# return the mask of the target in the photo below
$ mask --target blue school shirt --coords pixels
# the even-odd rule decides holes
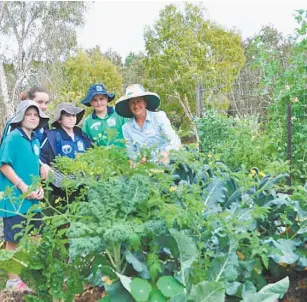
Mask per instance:
[[[45,132],[45,138],[43,141],[41,149],[41,154],[40,158],[43,163],[50,164],[54,160],[56,156],[63,156],[68,157],[74,159],[77,153],[84,153],[87,149],[91,147],[91,141],[83,131],[78,127],[74,127],[74,140],[61,128],[50,130]]]

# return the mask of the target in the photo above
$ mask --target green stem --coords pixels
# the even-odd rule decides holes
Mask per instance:
[[[25,267],[27,267],[29,266],[25,263],[13,257],[12,256],[12,260],[13,260]]]
[[[121,250],[121,244],[119,243],[120,244],[115,244],[112,246],[113,252],[114,260],[116,264],[116,270],[119,274],[121,272],[121,268],[122,262],[120,250]]]
[[[109,250],[107,248],[106,253],[114,269],[116,270],[116,265],[114,260]]]

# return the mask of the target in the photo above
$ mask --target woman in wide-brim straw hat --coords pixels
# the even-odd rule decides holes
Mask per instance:
[[[56,156],[64,156],[75,159],[77,153],[84,153],[87,149],[91,147],[91,142],[87,135],[77,126],[80,122],[85,112],[85,109],[77,107],[70,103],[65,102],[58,105],[55,110],[54,118],[51,125],[56,128],[45,132],[46,136],[42,144],[40,160],[45,164],[50,165],[54,160]]]
[[[126,143],[128,155],[130,159],[135,160],[141,156],[142,160],[146,160],[141,155],[141,151],[145,148],[150,150],[151,160],[161,162],[167,163],[169,159],[169,151],[173,149],[177,150],[181,144],[180,139],[172,127],[170,122],[164,111],[156,111],[160,104],[160,97],[155,93],[146,91],[142,85],[138,84],[132,84],[127,87],[125,95],[118,99],[115,106],[115,109],[118,114],[124,117],[131,118],[123,127],[123,133]]]

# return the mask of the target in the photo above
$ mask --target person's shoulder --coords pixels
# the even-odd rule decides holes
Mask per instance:
[[[86,124],[92,121],[93,119],[93,113],[92,112],[87,116],[85,117],[82,123],[82,125]]]
[[[17,129],[15,129],[9,133],[6,137],[7,140],[12,140],[21,139],[22,137],[22,136],[19,130]]]
[[[166,113],[163,111],[162,110],[158,111],[152,112],[155,116],[160,117],[166,117]]]
[[[131,119],[127,119],[125,123],[124,123],[122,127],[124,128],[131,127],[133,124],[133,118],[129,118]]]
[[[150,112],[150,114],[153,120],[159,123],[160,122],[162,122],[166,120],[167,118],[167,116],[165,112],[163,111],[153,111],[155,112]]]
[[[15,129],[7,135],[4,139],[2,144],[5,145],[19,144],[19,143],[23,141],[21,133],[16,129]]]

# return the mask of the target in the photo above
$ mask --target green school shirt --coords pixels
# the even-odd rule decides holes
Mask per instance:
[[[31,185],[33,182],[33,177],[39,177],[39,164],[40,144],[38,139],[33,136],[31,140],[29,139],[21,128],[17,128],[8,135],[4,140],[0,150],[0,166],[7,164],[11,166],[15,172],[27,185]],[[0,171],[0,192],[4,192],[8,186],[13,189],[11,197],[0,197],[0,217],[9,217],[16,216],[19,214],[24,214],[28,212],[29,208],[38,203],[38,200],[21,199],[22,194],[20,190],[14,187],[14,186]],[[9,213],[3,210],[6,210],[15,213]]]
[[[112,145],[123,148],[125,147],[124,136],[123,138],[122,127],[128,119],[120,116],[115,112],[111,113],[112,114],[107,113],[104,118],[98,117],[94,112],[88,116],[84,121],[82,130],[90,137],[93,142],[97,143],[98,146],[105,146]]]

